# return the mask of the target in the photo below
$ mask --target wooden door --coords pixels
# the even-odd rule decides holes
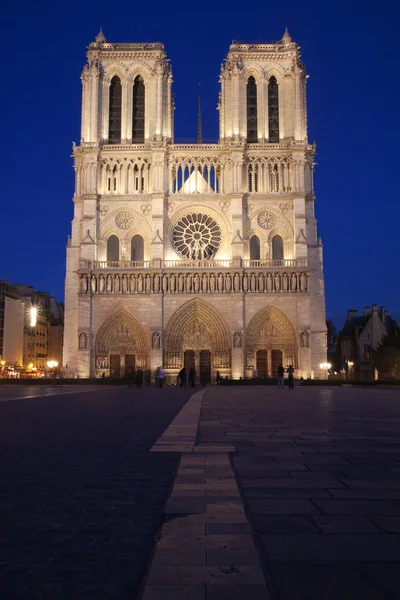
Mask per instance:
[[[200,381],[201,385],[209,385],[211,381],[211,352],[208,350],[200,350]]]
[[[278,350],[272,350],[271,353],[271,360],[272,374],[273,378],[278,376],[277,372],[278,366],[282,365],[283,364],[283,360],[282,351]]]
[[[110,377],[115,378],[119,378],[121,374],[120,359],[120,355],[115,354],[111,354],[113,355],[110,355]]]
[[[125,355],[125,375],[127,376],[132,375],[132,377],[135,373],[135,355]]]
[[[186,350],[184,354],[184,365],[188,373],[190,369],[195,367],[195,352],[192,350]]]
[[[256,368],[258,373],[258,377],[262,379],[266,379],[268,376],[268,354],[267,350],[258,350],[256,356]]]

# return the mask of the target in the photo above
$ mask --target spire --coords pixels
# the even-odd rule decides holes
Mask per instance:
[[[98,34],[95,38],[95,40],[97,43],[101,43],[106,42],[106,39],[103,32],[102,27],[100,27],[100,30]]]
[[[198,108],[197,129],[197,143],[200,144],[202,143],[202,121],[201,108],[200,87],[200,83],[199,85]]]
[[[288,44],[292,42],[292,39],[288,31],[288,29],[286,26],[284,34],[281,41],[285,44]]]

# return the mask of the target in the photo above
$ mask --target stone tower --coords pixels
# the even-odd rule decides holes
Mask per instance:
[[[121,376],[140,367],[152,374],[162,363],[172,380],[183,366],[194,366],[204,382],[214,378],[217,370],[223,375],[236,378],[258,374],[262,377],[274,375],[279,362],[296,366],[298,376],[319,375],[319,363],[327,359],[322,249],[314,215],[313,169],[315,148],[307,141],[306,76],[298,48],[286,31],[281,41],[273,44],[232,44],[221,70],[219,143],[174,144],[173,133],[172,73],[162,43],[108,43],[101,30],[87,52],[88,61],[82,73],[82,132],[79,146],[74,146],[75,187],[73,231],[67,247],[66,320],[63,369],[71,376]]]

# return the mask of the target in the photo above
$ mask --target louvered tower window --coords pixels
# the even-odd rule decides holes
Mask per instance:
[[[253,76],[248,78],[247,87],[247,142],[254,143],[258,141],[257,128],[257,87],[256,82]]]
[[[139,235],[136,235],[132,237],[131,244],[131,260],[134,261],[143,261],[144,259],[144,242],[143,237]]]
[[[119,259],[119,240],[117,236],[113,235],[112,235],[108,238],[107,243],[107,261],[118,261]]]
[[[109,97],[109,144],[121,144],[121,107],[122,91],[121,82],[118,76],[114,76],[111,81]]]
[[[260,260],[260,240],[258,236],[254,235],[250,238],[250,260]]]
[[[135,78],[133,89],[133,110],[132,133],[132,141],[135,143],[144,143],[145,125],[145,88],[143,79],[140,75]]]
[[[283,240],[281,236],[279,235],[275,235],[272,240],[272,258],[275,260],[283,260],[284,256],[283,245]]]
[[[273,76],[269,79],[268,90],[268,100],[269,134],[269,143],[279,143],[279,97],[278,86],[276,78]]]

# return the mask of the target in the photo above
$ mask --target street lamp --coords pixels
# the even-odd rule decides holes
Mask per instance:
[[[329,363],[325,362],[327,363],[322,363],[319,365],[321,369],[325,371],[325,378],[327,381],[328,377],[328,371],[331,367],[331,363]]]
[[[47,368],[54,372],[53,373],[52,378],[56,379],[55,378],[55,372],[58,366],[58,362],[54,360],[51,360],[47,362]]]
[[[354,364],[354,362],[352,361],[347,361],[348,367],[348,377],[350,377],[351,376],[352,368]]]

